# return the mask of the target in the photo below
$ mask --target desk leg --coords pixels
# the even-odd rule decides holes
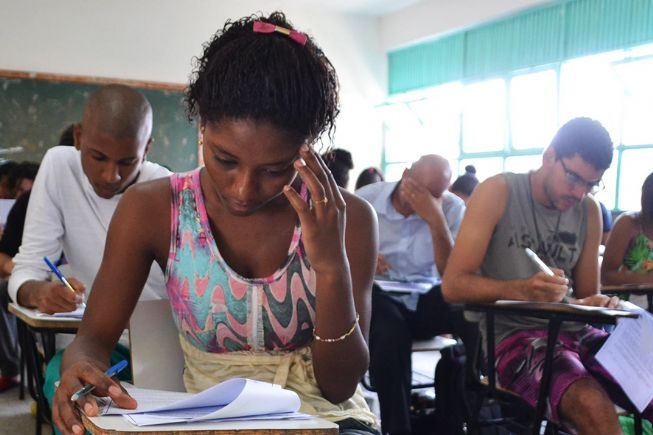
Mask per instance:
[[[533,430],[533,434],[535,435],[539,434],[542,421],[543,421],[546,407],[546,401],[548,398],[550,392],[552,373],[553,360],[555,348],[562,321],[554,317],[549,321],[548,334],[542,381],[540,386]]]
[[[28,384],[28,391],[36,403],[36,435],[41,435],[42,424],[50,420],[49,413],[49,407],[43,393],[43,385],[44,381],[43,366],[45,362],[38,351],[36,332],[32,331],[29,327],[21,322],[19,326],[23,348],[27,371]],[[47,334],[46,343],[44,344],[47,351],[54,339],[52,334]]]
[[[486,355],[487,353],[488,367],[488,379],[492,396],[495,396],[496,389],[495,356],[495,337],[494,333],[495,329],[494,322],[494,313],[488,312],[486,315],[487,346]]]
[[[24,401],[25,397],[25,388],[27,383],[29,382],[26,376],[26,369],[25,350],[23,349],[25,341],[24,336],[25,333],[23,325],[21,321],[17,321],[17,336],[18,341],[17,350],[19,353],[19,373],[20,377],[19,394],[19,399]]]

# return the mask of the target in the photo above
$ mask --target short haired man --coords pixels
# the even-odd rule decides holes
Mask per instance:
[[[92,283],[101,261],[108,227],[115,208],[124,191],[134,183],[167,176],[170,171],[145,159],[151,142],[152,109],[146,98],[139,91],[123,85],[104,85],[90,95],[86,103],[82,122],[75,127],[76,147],[59,146],[49,149],[43,159],[31,192],[21,247],[14,259],[15,266],[9,282],[10,297],[22,306],[35,307],[46,313],[74,311],[78,298],[57,280],[47,280],[51,272],[43,260],[44,255],[55,261],[64,253],[73,275],[69,280],[79,295],[84,293],[85,286]],[[145,298],[153,299],[166,297],[162,273],[155,267],[144,292]]]
[[[370,334],[370,374],[379,398],[383,433],[410,433],[411,359],[412,339],[427,339],[439,334],[454,332],[462,318],[461,312],[453,314],[442,298],[439,283],[460,225],[465,208],[463,200],[447,190],[452,175],[447,159],[437,155],[424,155],[406,171],[399,182],[378,182],[359,189],[356,193],[370,202],[377,212],[379,224],[379,256],[376,274],[377,279],[401,281],[427,281],[433,286],[427,293],[399,296],[386,292],[375,283],[373,289]]]
[[[20,250],[14,258],[14,267],[9,282],[9,292],[12,299],[22,306],[33,307],[45,313],[67,312],[75,309],[87,286],[91,285],[101,263],[108,228],[115,209],[125,190],[135,183],[168,176],[170,172],[162,166],[146,161],[146,156],[152,141],[152,108],[145,96],[136,90],[125,85],[106,85],[100,87],[89,96],[85,106],[82,122],[75,125],[75,147],[59,146],[49,149],[43,159],[31,192]],[[75,290],[75,295],[56,279],[48,280],[50,272],[42,257],[46,256],[56,262],[63,254],[74,276],[67,278]],[[161,299],[166,297],[163,275],[158,267],[152,268],[140,299]],[[54,381],[58,378],[60,359],[59,353],[48,365],[44,390],[48,401],[54,393]]]
[[[467,205],[467,210],[443,280],[443,295],[448,302],[492,302],[503,299],[558,302],[565,297],[573,281],[574,303],[614,307],[619,301],[599,294],[598,248],[601,237],[601,217],[597,201],[590,195],[600,184],[604,172],[611,164],[613,152],[612,142],[608,133],[599,122],[588,118],[574,118],[561,127],[544,153],[541,166],[534,171],[521,174],[505,173],[489,178],[478,186]],[[605,332],[583,324],[563,323],[557,346],[549,407],[552,419],[572,426],[580,434],[616,434],[621,432],[613,404],[620,392],[617,386],[606,381],[606,374],[593,357],[607,336]],[[539,389],[538,365],[542,364],[544,356],[536,351],[537,345],[546,334],[546,320],[505,316],[495,316],[497,373],[500,384],[522,396],[530,405],[535,406]],[[556,276],[549,276],[537,268],[524,252],[527,247],[535,251],[542,260],[554,270]],[[481,333],[485,332],[484,319],[481,319]]]

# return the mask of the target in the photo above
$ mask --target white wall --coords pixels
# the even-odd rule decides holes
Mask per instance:
[[[383,100],[387,87],[385,54],[378,43],[377,18],[348,16],[325,10],[301,9],[291,0],[90,0],[0,0],[0,69],[185,84],[191,72],[191,57],[200,55],[202,46],[228,18],[237,18],[259,11],[268,13],[277,8],[284,10],[295,26],[313,36],[335,66],[341,82],[341,114],[338,121],[334,145],[353,151],[356,165],[354,172],[368,165],[379,165],[382,138],[380,123],[373,115],[373,107]]]
[[[389,49],[455,31],[506,15],[549,0],[423,0],[403,10],[384,17],[339,14],[329,9],[317,9],[314,1],[311,8],[291,0],[0,0],[0,69],[176,83],[185,84],[191,71],[191,58],[200,54],[202,45],[228,18],[237,18],[260,10],[267,13],[275,9],[283,9],[293,24],[314,37],[336,67],[341,81],[341,114],[338,120],[334,146],[350,150],[354,156],[355,168],[351,175],[353,181],[363,167],[380,164],[382,141],[381,124],[373,108],[383,101],[387,90],[386,53]]]

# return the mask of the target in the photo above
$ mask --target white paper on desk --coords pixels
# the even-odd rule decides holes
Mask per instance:
[[[85,310],[85,305],[81,305],[83,306],[79,307],[75,310],[70,312],[65,312],[55,313],[51,316],[56,317],[68,317],[81,319],[83,317]]]
[[[0,199],[0,225],[4,225],[6,224],[8,215],[15,202],[15,199]]]
[[[128,422],[137,426],[150,426],[183,422],[185,423],[202,422],[217,422],[240,421],[267,420],[300,420],[311,419],[310,415],[295,412],[249,416],[245,415],[241,417],[208,419],[204,417],[196,419],[182,419],[177,415],[167,415],[175,413],[173,411],[167,411],[169,412],[140,414],[129,414],[123,416]]]
[[[541,302],[535,301],[513,300],[497,300],[494,304],[501,305],[514,305],[526,308],[531,308],[535,309],[540,308],[549,308],[554,307],[559,310],[571,311],[576,310],[576,311],[599,312],[612,315],[629,311],[627,308],[609,308],[597,306],[575,304],[571,304],[560,302]]]
[[[421,281],[407,282],[409,281],[399,281],[385,280],[375,279],[375,283],[384,291],[408,293],[414,293],[423,294],[428,292],[436,283]]]
[[[68,318],[81,319],[85,311],[85,307],[83,304],[82,306],[73,311],[67,312],[60,312],[52,314],[43,313],[39,312],[38,315],[39,317],[48,318]]]
[[[140,426],[145,425],[223,419],[250,418],[254,416],[264,416],[269,419],[280,418],[287,418],[298,411],[300,406],[300,399],[296,393],[274,384],[242,378],[234,378],[216,385],[199,393],[194,394],[142,389],[127,389],[140,405],[134,410],[126,410],[113,407],[105,413],[110,414],[122,414],[133,423]]]
[[[619,320],[615,329],[597,353],[596,358],[603,367],[613,376],[636,407],[641,413],[653,399],[653,361],[653,316],[645,310],[637,308],[639,317],[635,319],[625,318]]]

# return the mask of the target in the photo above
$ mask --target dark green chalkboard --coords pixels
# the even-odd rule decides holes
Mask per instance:
[[[100,83],[85,83],[62,80],[48,80],[25,77],[3,77],[0,73],[0,150],[15,147],[22,147],[22,151],[0,156],[6,159],[40,161],[46,150],[57,144],[60,134],[68,125],[81,119],[86,98]],[[148,98],[153,108],[153,133],[154,143],[148,155],[148,160],[162,164],[174,171],[185,171],[198,166],[197,128],[195,124],[189,122],[184,112],[182,91],[134,86]]]

